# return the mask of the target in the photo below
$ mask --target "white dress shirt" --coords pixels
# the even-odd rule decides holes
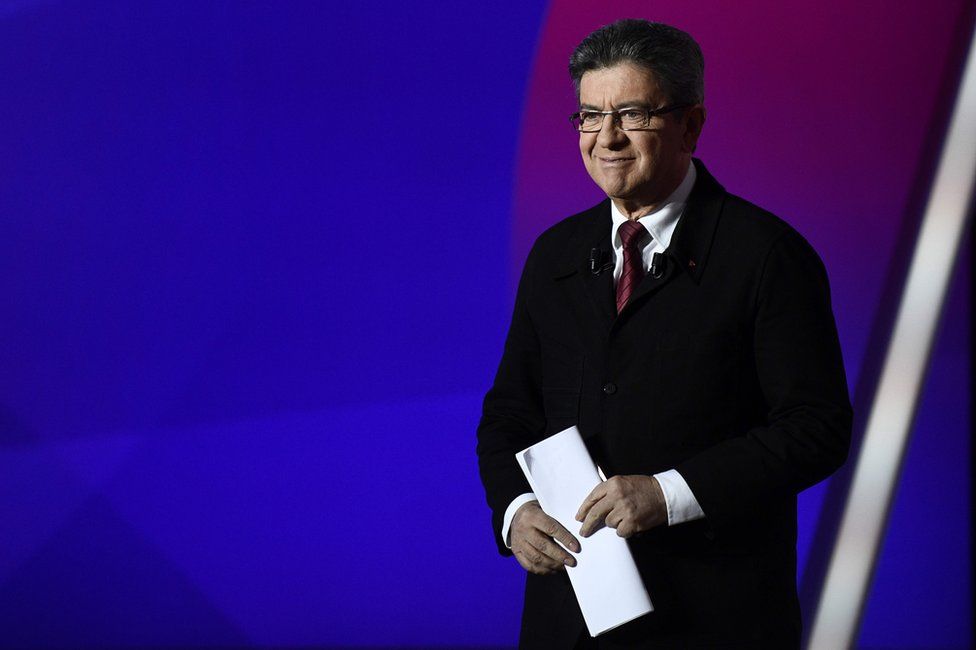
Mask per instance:
[[[637,220],[650,234],[642,240],[642,259],[645,272],[649,271],[654,254],[664,252],[667,248],[679,219],[683,213],[689,195],[696,179],[696,170],[690,162],[685,177],[672,194],[654,211]],[[666,503],[669,526],[701,518],[705,516],[693,493],[680,473],[673,469],[654,474],[660,486]],[[622,243],[618,233],[619,228],[627,219],[611,200],[611,215],[612,219],[611,238],[614,261],[614,284],[619,281],[623,264]],[[510,548],[509,531],[515,512],[525,503],[536,500],[535,494],[529,492],[516,497],[507,508],[504,515],[501,533],[505,545]]]

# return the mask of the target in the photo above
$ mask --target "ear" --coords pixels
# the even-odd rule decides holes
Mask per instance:
[[[701,104],[696,104],[686,110],[684,122],[685,130],[683,135],[684,141],[684,145],[683,150],[687,153],[693,153],[697,146],[697,142],[702,131],[706,116],[705,107]]]

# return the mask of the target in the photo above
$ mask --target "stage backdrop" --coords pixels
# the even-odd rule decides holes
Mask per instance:
[[[567,118],[575,105],[565,65],[572,46],[592,28],[626,15],[661,20],[691,31],[705,51],[708,119],[698,154],[726,187],[789,220],[814,244],[828,267],[850,385],[858,386],[891,270],[908,263],[897,237],[917,219],[911,192],[941,134],[945,82],[958,68],[957,31],[968,15],[964,0],[885,2],[509,2],[425,3],[6,0],[0,8],[0,646],[515,646],[524,575],[513,559],[498,557],[476,468],[474,435],[482,396],[493,377],[511,308],[515,276],[533,239],[544,227],[601,199],[583,170]],[[968,250],[956,273],[860,637],[862,648],[965,648],[971,645]],[[801,496],[801,579],[826,489],[820,485]]]

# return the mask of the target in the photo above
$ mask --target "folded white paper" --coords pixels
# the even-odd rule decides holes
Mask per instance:
[[[574,519],[582,502],[601,481],[598,469],[589,454],[578,429],[575,425],[515,454],[517,459],[544,512],[558,521],[578,539],[581,549],[576,555],[577,567],[567,567],[568,576],[575,592],[590,635],[594,637],[652,611],[653,607],[626,541],[617,535],[615,530],[603,527],[587,538],[577,535],[581,524]]]

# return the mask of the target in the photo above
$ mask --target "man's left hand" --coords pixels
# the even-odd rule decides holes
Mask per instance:
[[[666,502],[660,486],[654,477],[642,475],[619,475],[611,478],[594,488],[583,502],[576,516],[577,521],[583,522],[580,532],[580,536],[587,537],[604,525],[616,529],[617,535],[625,539],[659,525],[667,524],[668,519]]]

